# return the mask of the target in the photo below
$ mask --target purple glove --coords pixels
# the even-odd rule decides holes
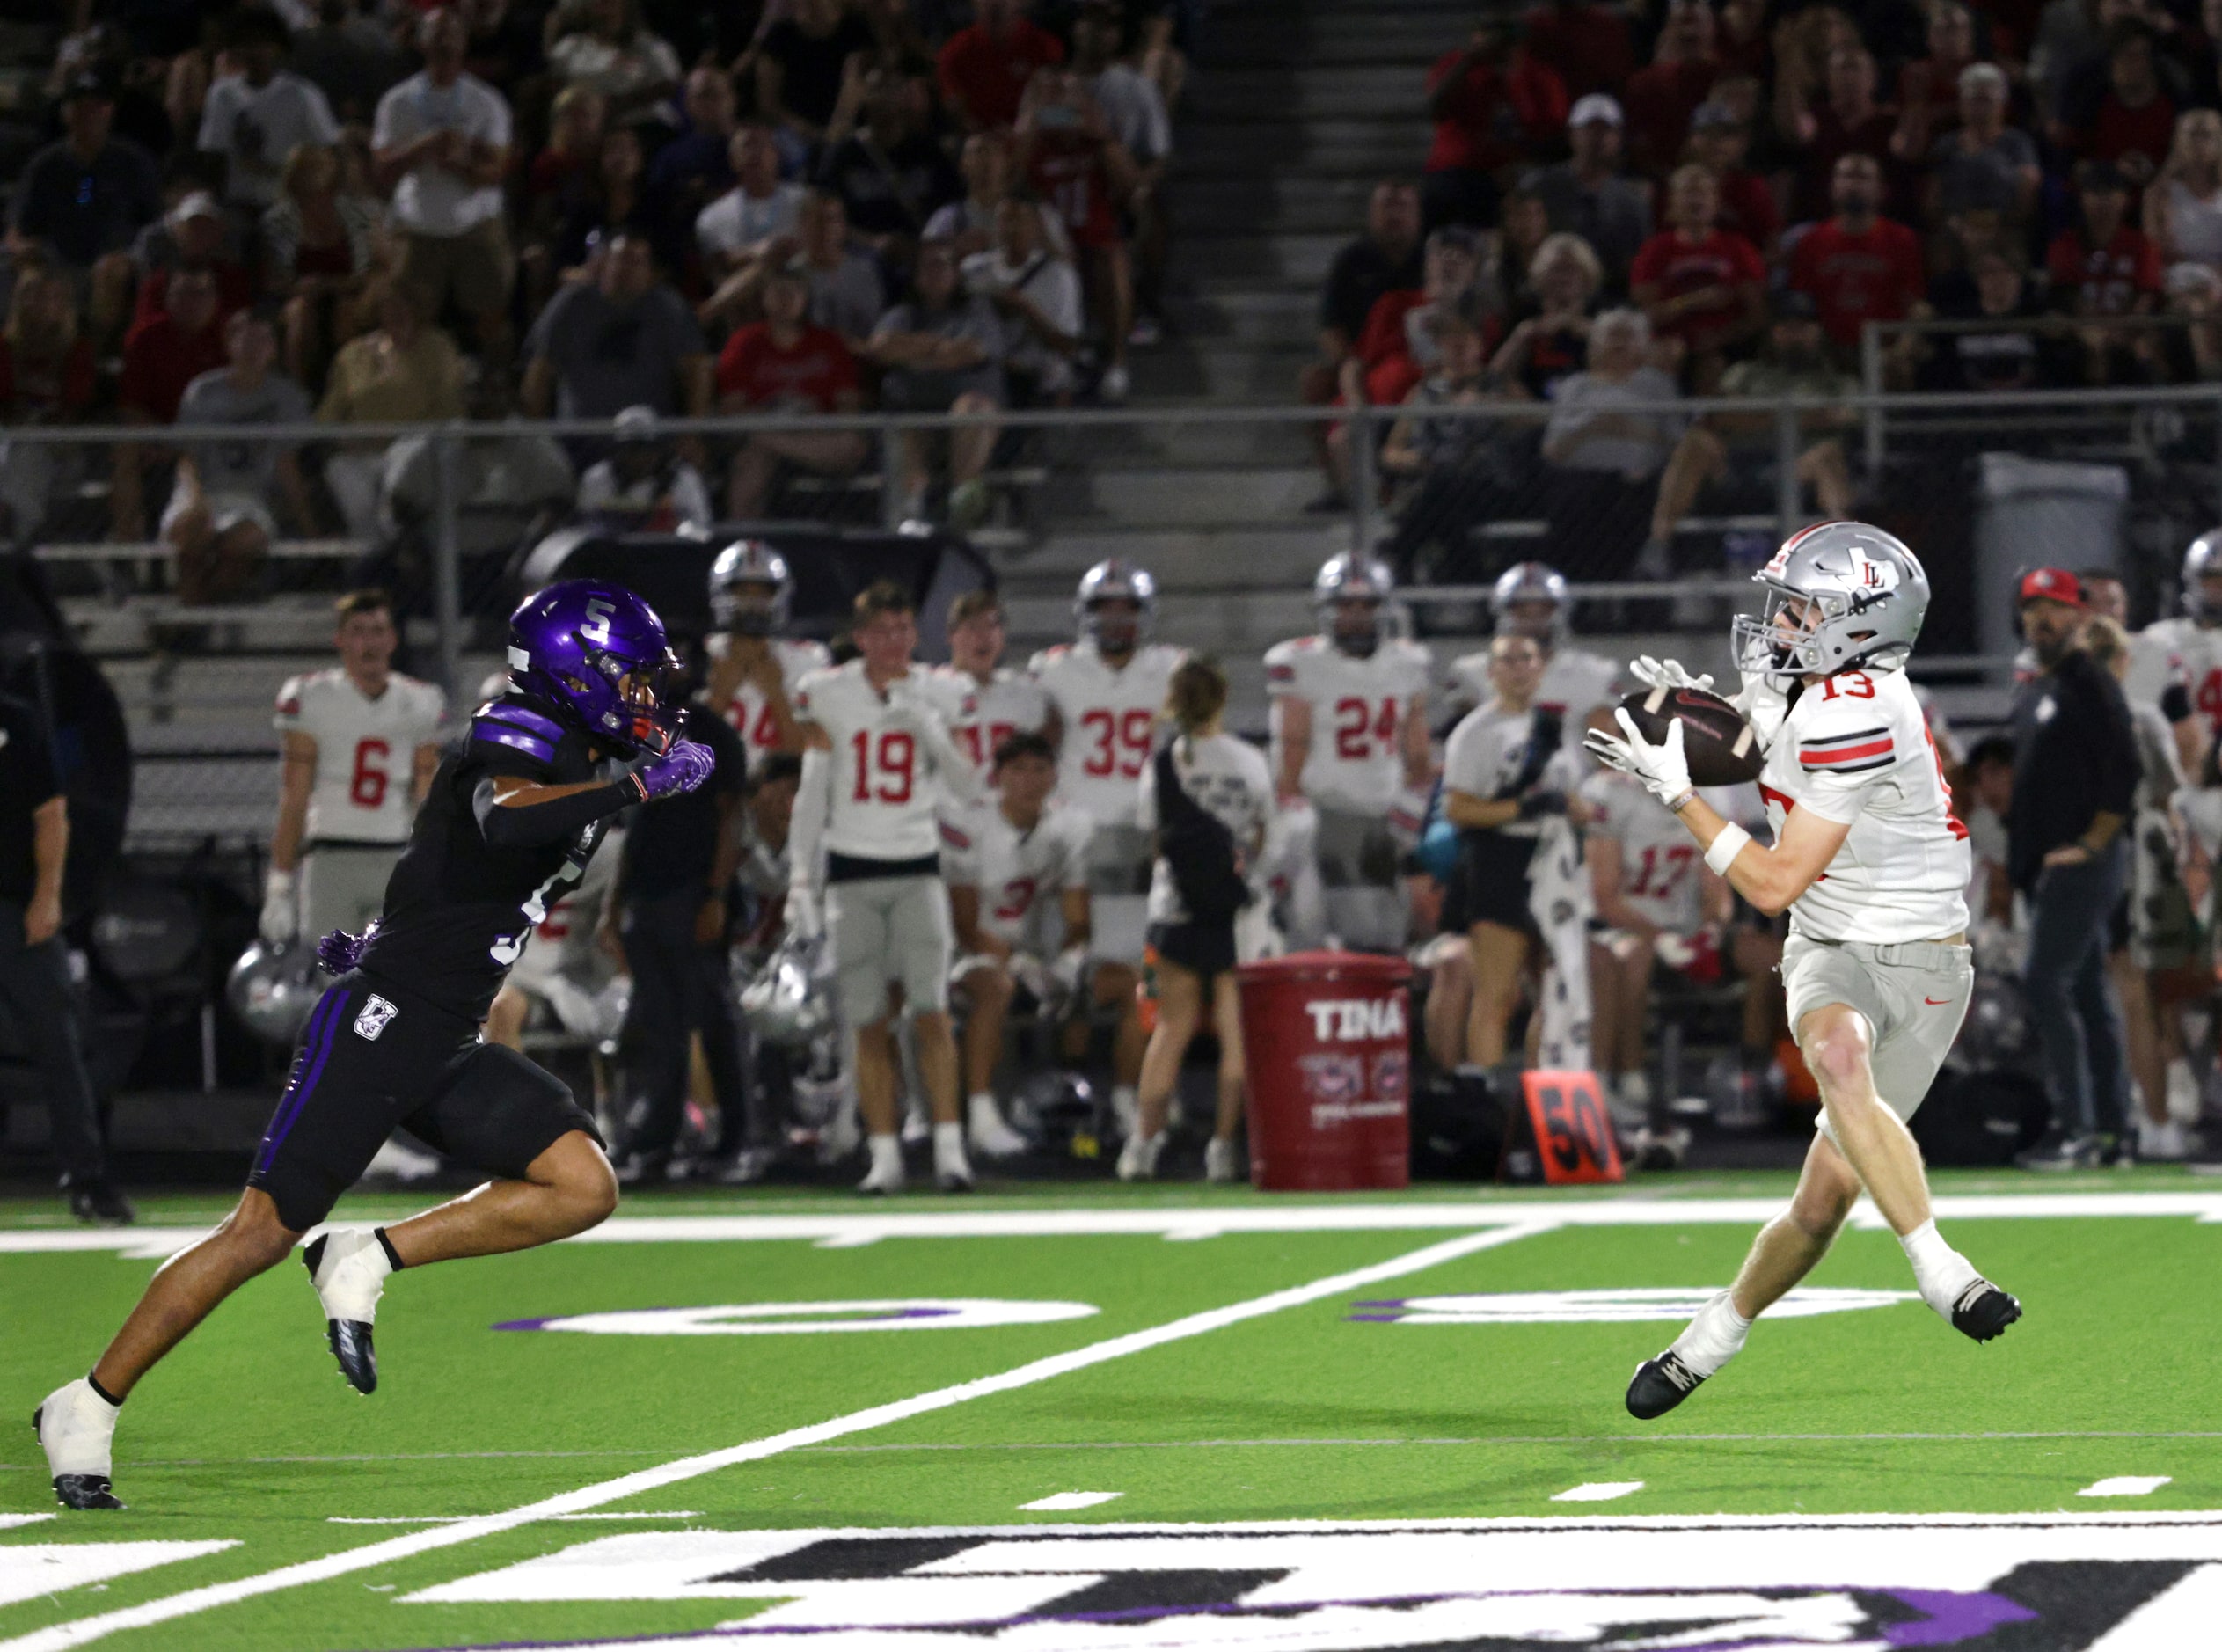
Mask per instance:
[[[338,928],[324,935],[316,947],[318,961],[324,969],[335,976],[343,976],[354,970],[376,932],[379,925],[375,918],[360,935]]]
[[[631,777],[640,789],[643,801],[693,791],[709,778],[716,765],[713,751],[702,743],[682,740],[667,753],[651,760],[632,772]]]

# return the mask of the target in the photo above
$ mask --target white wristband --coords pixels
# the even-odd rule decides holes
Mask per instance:
[[[1726,876],[1732,863],[1743,848],[1751,842],[1751,834],[1739,825],[1729,823],[1725,825],[1704,854],[1707,866],[1718,875]]]

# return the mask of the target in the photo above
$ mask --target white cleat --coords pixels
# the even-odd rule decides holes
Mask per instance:
[[[32,1424],[48,1458],[55,1494],[63,1507],[77,1510],[120,1510],[126,1507],[113,1494],[111,1479],[113,1435],[121,1410],[96,1393],[87,1378],[80,1378],[51,1393],[33,1414]]]
[[[1166,1139],[1163,1131],[1145,1138],[1137,1133],[1129,1137],[1122,1151],[1117,1166],[1117,1177],[1123,1181],[1151,1181],[1156,1177],[1159,1159]]]
[[[2188,1060],[2179,1057],[2169,1062],[2167,1071],[2165,1105],[2169,1120],[2180,1126],[2196,1125],[2202,1115],[2202,1095],[2199,1083]]]
[[[327,1340],[343,1376],[365,1396],[376,1390],[377,1374],[372,1328],[384,1280],[392,1268],[376,1229],[335,1229],[319,1235],[306,1246],[302,1256],[321,1302],[327,1324]]]
[[[2136,1157],[2139,1162],[2180,1162],[2189,1158],[2189,1147],[2184,1125],[2174,1117],[2157,1124],[2148,1118],[2139,1116]]]
[[[1207,1144],[1205,1154],[1206,1181],[1217,1183],[1230,1183],[1246,1179],[1247,1166],[1239,1159],[1235,1142],[1215,1137]]]
[[[898,1158],[890,1162],[874,1164],[858,1185],[858,1192],[868,1195],[895,1195],[903,1191],[906,1181],[903,1167]]]
[[[1009,1126],[1001,1115],[992,1097],[983,1095],[972,1098],[968,1107],[968,1138],[972,1153],[992,1159],[1012,1157],[1026,1151],[1029,1144],[1025,1137]]]
[[[974,1173],[961,1139],[937,1139],[934,1145],[935,1178],[937,1185],[942,1191],[954,1193],[968,1192],[974,1188]]]

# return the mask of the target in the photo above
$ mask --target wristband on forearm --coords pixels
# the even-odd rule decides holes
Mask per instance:
[[[1743,848],[1752,841],[1749,832],[1733,822],[1725,825],[1704,854],[1706,864],[1717,875],[1726,877],[1731,865]]]

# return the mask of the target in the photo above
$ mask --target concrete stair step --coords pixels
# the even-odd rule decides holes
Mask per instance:
[[[1425,157],[1430,129],[1428,121],[1391,109],[1369,119],[1349,116],[1310,120],[1273,119],[1269,113],[1253,119],[1220,119],[1216,110],[1181,123],[1178,138],[1180,173],[1190,176],[1213,172],[1238,176],[1283,172],[1319,175],[1415,173]]]
[[[1215,296],[1178,291],[1167,298],[1168,320],[1176,335],[1175,343],[1184,347],[1224,344],[1287,344],[1295,339],[1311,340],[1317,328],[1318,295],[1292,288],[1250,288]]]
[[[1072,511],[1056,508],[1053,525],[1061,527],[1086,517],[1123,525],[1199,527],[1220,522],[1238,526],[1299,519],[1304,506],[1319,493],[1318,475],[1308,467],[1228,467],[1177,470],[1146,468],[1093,471],[1082,479]]]
[[[1241,525],[1220,527],[1135,523],[1051,524],[1040,541],[1021,552],[997,558],[998,581],[1008,588],[1062,590],[1069,605],[1072,584],[1094,563],[1110,557],[1127,558],[1150,568],[1166,591],[1244,585],[1258,595],[1274,584],[1308,586],[1321,562],[1348,546],[1347,525],[1323,520],[1316,525]]]
[[[1180,351],[1136,356],[1130,364],[1136,393],[1155,399],[1175,398],[1234,404],[1283,403],[1293,398],[1298,374],[1317,355],[1308,328],[1279,343],[1261,342],[1246,346],[1207,343]]]
[[[1262,234],[1241,230],[1217,235],[1209,226],[1199,226],[1176,241],[1170,263],[1175,279],[1194,276],[1219,282],[1262,277],[1264,286],[1322,281],[1335,254],[1354,231]]]
[[[1269,11],[1242,18],[1214,18],[1209,55],[1211,63],[1255,67],[1271,64],[1297,67],[1327,63],[1364,65],[1410,64],[1424,69],[1445,51],[1461,44],[1465,32],[1460,20],[1447,21],[1440,13],[1407,14],[1401,7],[1392,11],[1384,8],[1334,17],[1308,14],[1289,16]],[[1197,80],[1200,86],[1216,72],[1209,68]]]
[[[1163,422],[1097,428],[1086,432],[1079,443],[1069,449],[1069,469],[1177,469],[1302,464],[1311,450],[1299,426],[1240,422],[1201,422],[1173,417],[1177,410],[1168,407]]]
[[[1184,223],[1192,222],[1233,229],[1246,224],[1268,232],[1339,230],[1355,236],[1363,226],[1369,200],[1378,179],[1357,174],[1322,177],[1308,173],[1283,172],[1262,178],[1212,173],[1175,179],[1171,188]]]
[[[1195,89],[1198,108],[1208,107],[1215,118],[1285,120],[1292,115],[1306,122],[1342,118],[1424,114],[1426,96],[1423,62],[1399,62],[1385,64],[1353,64],[1332,58],[1312,58],[1301,67],[1226,69],[1211,72]]]

